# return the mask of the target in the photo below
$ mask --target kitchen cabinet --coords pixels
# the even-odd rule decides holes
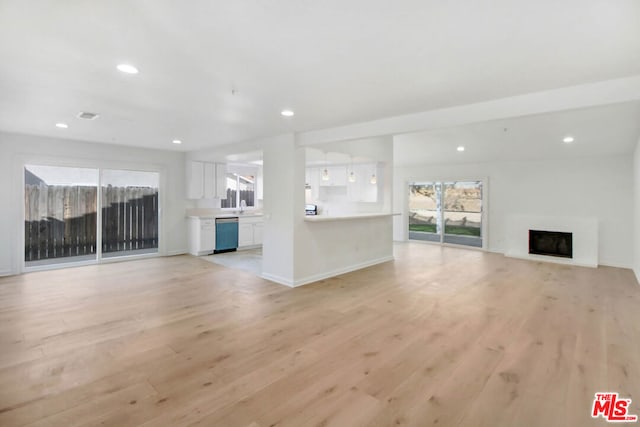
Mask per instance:
[[[323,180],[322,177],[325,168],[323,167],[318,168],[319,178],[319,186],[323,187],[330,186],[347,186],[347,173],[346,166],[331,166],[326,168],[329,176],[329,180]]]
[[[358,165],[353,165],[353,171],[356,178],[356,182],[348,182],[348,200],[354,202],[367,202],[374,203],[379,201],[379,195],[382,194],[382,181],[383,183],[382,169],[375,164],[360,164]],[[376,184],[371,184],[371,177],[374,172],[376,175]]]
[[[204,168],[203,192],[203,198],[208,199],[215,198],[217,193],[215,185],[211,185],[212,183],[216,184],[216,165],[213,163],[204,163]]]
[[[264,222],[262,217],[239,217],[239,226],[238,247],[240,249],[262,245],[263,227]]]
[[[261,221],[253,224],[254,225],[253,232],[254,241],[254,245],[262,245],[263,243],[263,235],[264,223],[265,222]]]
[[[305,202],[309,204],[315,204],[319,197],[319,188],[318,184],[319,176],[319,168],[306,168],[305,173]]]
[[[206,162],[187,160],[186,165],[186,190],[187,198],[192,199],[197,199],[226,198],[226,165],[221,163]]]
[[[196,161],[187,161],[186,166],[187,198],[192,199],[199,199],[204,197],[204,163]]]
[[[226,177],[227,169],[226,164],[220,163],[216,163],[215,166],[215,193],[214,198],[225,199],[227,195],[226,188],[227,184],[226,183]]]
[[[215,248],[215,221],[214,217],[208,218],[191,217],[188,219],[189,245],[189,253],[196,256],[209,254],[212,253]]]
[[[252,246],[254,241],[253,234],[254,225],[252,223],[248,223],[244,221],[239,221],[238,242],[238,247]]]

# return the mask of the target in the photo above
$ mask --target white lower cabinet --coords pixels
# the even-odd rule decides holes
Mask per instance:
[[[254,225],[251,223],[246,223],[239,219],[239,226],[238,245],[239,247],[250,246],[254,244]]]
[[[252,224],[254,225],[253,231],[254,245],[262,245],[263,241],[263,228],[264,224],[262,221],[260,222]]]
[[[201,218],[191,217],[189,220],[189,253],[197,256],[211,253],[215,248],[215,218]]]
[[[263,217],[239,217],[239,228],[238,245],[239,249],[262,245],[263,225]]]

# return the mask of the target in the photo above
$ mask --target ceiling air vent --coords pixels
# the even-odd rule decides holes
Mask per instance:
[[[77,117],[83,119],[89,120],[93,120],[98,117],[98,114],[89,112],[80,112]]]

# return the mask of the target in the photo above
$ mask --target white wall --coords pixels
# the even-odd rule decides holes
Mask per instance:
[[[306,222],[302,208],[297,208],[295,212],[295,254],[295,286],[393,259],[392,221],[390,217],[322,222]],[[393,185],[392,167],[393,163],[393,145],[391,137],[382,137],[359,141],[348,142],[337,144],[331,150],[340,151],[355,156],[360,156],[385,162],[382,187],[383,195],[381,202],[375,204],[379,212],[391,213],[391,205]],[[295,189],[300,192],[301,198],[300,207],[304,202],[304,170]],[[330,144],[323,144],[313,148],[329,149]]]
[[[635,200],[634,219],[635,230],[634,237],[634,262],[633,266],[638,283],[640,280],[640,140],[639,138],[634,154],[634,178],[633,182],[634,188],[634,202]]]
[[[294,135],[285,135],[265,141],[263,152],[264,193],[263,209],[264,215],[263,246],[263,277],[285,284],[291,285],[295,282],[294,271],[295,246],[294,233],[294,215],[299,205],[303,211],[303,204],[304,178],[304,157],[300,158],[300,152],[296,148]]]
[[[412,181],[481,179],[488,178],[488,230],[489,236],[488,251],[505,252],[506,226],[508,216],[512,214],[555,216],[597,217],[599,221],[599,264],[630,268],[633,263],[633,241],[628,237],[633,225],[633,161],[628,155],[603,158],[582,158],[578,159],[465,164],[396,166],[395,172],[394,211],[400,211],[404,214],[394,222],[394,239],[401,240],[406,239],[407,215],[407,183]]]
[[[0,133],[0,201],[0,234],[2,238],[0,249],[0,275],[19,273],[22,265],[21,255],[24,251],[19,247],[23,240],[23,166],[30,163],[41,164],[147,170],[160,172],[160,203],[162,221],[160,239],[160,253],[164,255],[187,253],[187,244],[185,212],[187,202],[184,198],[185,177],[184,166],[184,153],[160,150],[154,150],[41,137],[6,133]]]
[[[258,150],[263,151],[264,192],[263,277],[290,286],[296,286],[390,259],[393,251],[391,217],[365,219],[354,221],[333,221],[325,223],[312,223],[305,221],[304,209],[305,165],[305,147],[299,146],[293,133],[276,137],[219,147],[187,154],[189,158],[222,161],[229,155]],[[391,137],[386,137],[332,148],[337,151],[341,148],[352,147],[354,154],[380,160],[386,159],[384,197],[379,209],[390,211],[391,206],[393,147]]]

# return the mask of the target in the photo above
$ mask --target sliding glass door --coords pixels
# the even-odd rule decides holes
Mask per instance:
[[[158,198],[159,173],[152,172],[83,168],[34,165],[25,165],[25,189],[24,259],[26,268],[62,263],[90,261],[113,257],[158,252],[159,219]]]
[[[96,169],[27,165],[25,169],[25,229],[24,233],[25,245],[24,259],[27,266],[45,265],[66,262],[95,260],[97,256],[97,198],[99,173]]]
[[[423,183],[414,183],[409,185],[409,237],[410,239],[440,242],[442,231],[441,202],[442,200],[441,195],[442,185],[438,182],[427,182]]]
[[[481,181],[449,181],[447,182],[430,182],[410,183],[409,188],[409,216],[408,220],[409,234],[409,239],[482,247],[483,243],[482,227],[483,215],[482,197],[483,185]]]
[[[158,195],[159,173],[150,172],[104,169],[102,173],[101,186],[101,202],[102,213],[101,222],[102,258],[149,253],[158,253]]]

